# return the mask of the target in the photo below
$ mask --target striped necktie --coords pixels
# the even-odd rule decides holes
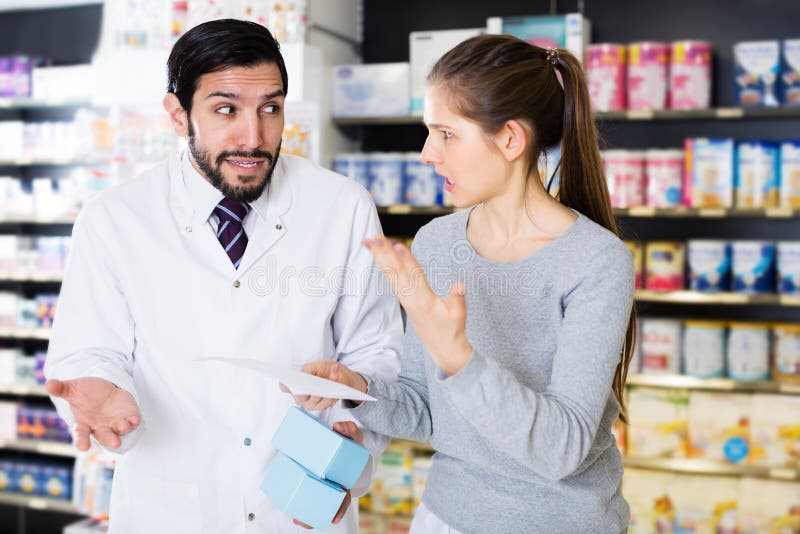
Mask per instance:
[[[219,224],[217,234],[218,239],[236,269],[238,269],[246,248],[248,240],[243,228],[243,221],[250,209],[248,204],[241,202],[235,201],[226,197],[215,207],[214,212],[219,217]]]

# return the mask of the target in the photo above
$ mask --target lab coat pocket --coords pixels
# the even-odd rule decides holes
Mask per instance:
[[[168,532],[172,534],[196,534],[203,531],[203,508],[200,504],[198,488],[196,484],[166,480],[141,473],[130,473],[126,480],[125,503],[127,510],[125,516],[133,520],[136,525],[135,532]]]

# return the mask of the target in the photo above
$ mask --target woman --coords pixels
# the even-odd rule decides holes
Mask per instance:
[[[436,166],[456,207],[473,207],[432,221],[418,232],[410,251],[381,237],[364,241],[396,292],[409,318],[399,383],[386,383],[327,361],[307,365],[305,371],[345,383],[373,395],[378,401],[349,405],[357,419],[370,429],[387,435],[431,443],[436,452],[412,533],[624,532],[630,512],[620,490],[623,464],[609,429],[621,413],[624,419],[623,389],[636,328],[633,312],[634,276],[631,254],[617,236],[582,68],[576,57],[563,50],[538,48],[508,35],[484,35],[467,40],[444,55],[431,71],[423,118],[429,131],[421,159]],[[537,173],[539,155],[561,145],[559,194],[553,199]],[[296,398],[306,409],[322,409],[334,402],[328,399]]]

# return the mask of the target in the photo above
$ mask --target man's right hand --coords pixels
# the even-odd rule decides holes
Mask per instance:
[[[141,413],[132,395],[104,379],[89,377],[62,381],[49,379],[44,386],[51,396],[61,398],[68,402],[74,418],[73,434],[77,449],[84,452],[90,448],[90,436],[94,436],[96,440],[107,448],[116,449],[121,445],[121,436],[131,432],[139,426],[141,421]]]

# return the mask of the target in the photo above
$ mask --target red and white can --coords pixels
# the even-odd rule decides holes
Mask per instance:
[[[670,109],[708,109],[711,105],[711,67],[712,47],[710,43],[701,41],[678,41],[672,43],[670,55]]]
[[[682,205],[682,195],[684,164],[684,153],[683,149],[663,150],[646,150],[645,157],[646,205],[657,208],[676,207]]]
[[[638,42],[629,44],[628,51],[628,69],[627,94],[628,108],[636,110],[646,109],[653,110],[661,110],[667,108],[668,84],[669,45],[661,42]]]
[[[603,163],[612,204],[613,207],[622,208],[644,205],[645,195],[644,152],[627,150],[609,150],[602,152]]]
[[[586,50],[586,67],[587,79],[592,107],[596,111],[616,111],[625,109],[625,84],[626,62],[626,49],[624,45],[612,43],[601,43],[588,46]]]

